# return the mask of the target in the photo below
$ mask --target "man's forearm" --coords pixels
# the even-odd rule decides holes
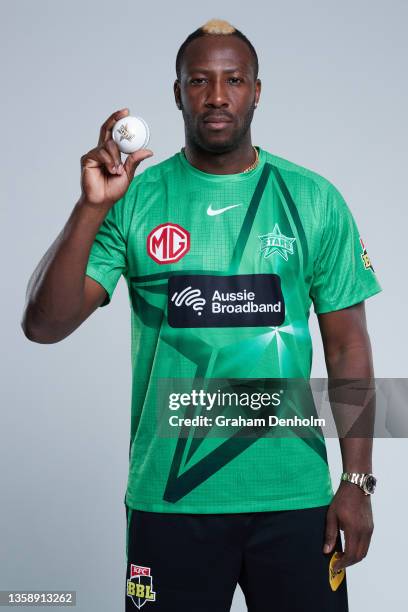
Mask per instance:
[[[339,438],[344,472],[361,472],[370,473],[372,469],[373,434],[375,411],[375,394],[373,390],[374,375],[373,371],[370,345],[342,350],[327,363],[331,404],[333,414],[339,434]],[[344,386],[338,384],[339,380],[344,381]],[[347,381],[355,381],[348,385]]]
[[[79,311],[82,305],[85,272],[91,247],[97,232],[107,213],[106,209],[89,206],[87,202],[80,198],[75,205],[65,226],[44,255],[35,269],[28,283],[22,325],[27,334],[32,334],[37,330],[55,325],[63,325],[73,320]]]
[[[346,438],[340,440],[340,444],[342,456],[343,472],[372,473],[372,439],[368,438]]]

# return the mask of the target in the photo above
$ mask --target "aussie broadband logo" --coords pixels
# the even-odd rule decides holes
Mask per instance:
[[[171,301],[178,307],[183,305],[190,306],[196,311],[198,316],[201,316],[206,300],[201,297],[201,289],[194,289],[189,285],[179,292],[176,291],[171,297]]]
[[[237,327],[260,326],[277,326],[283,324],[285,317],[285,305],[281,287],[280,277],[275,274],[248,274],[244,275],[221,276],[215,275],[173,275],[168,278],[168,322],[171,327]]]

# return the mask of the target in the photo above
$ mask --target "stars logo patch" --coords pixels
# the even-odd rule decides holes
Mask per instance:
[[[277,223],[276,223],[272,232],[257,237],[261,240],[260,252],[263,253],[265,258],[267,258],[276,253],[282,257],[286,261],[288,261],[288,254],[294,254],[293,244],[296,239],[292,237],[288,237],[283,234],[282,233]]]

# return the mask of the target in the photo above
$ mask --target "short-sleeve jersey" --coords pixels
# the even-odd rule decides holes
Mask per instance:
[[[130,508],[160,512],[219,513],[297,509],[330,504],[333,494],[324,438],[258,436],[254,437],[194,435],[194,428],[172,427],[173,435],[158,435],[158,413],[169,410],[158,391],[165,380],[176,379],[209,381],[219,379],[310,379],[312,350],[308,321],[312,303],[316,314],[347,308],[382,290],[355,221],[343,197],[331,182],[314,172],[259,148],[259,164],[249,172],[225,175],[207,174],[190,164],[182,151],[136,175],[124,196],[110,209],[93,242],[86,273],[105,288],[107,296],[103,306],[109,303],[121,274],[128,286],[131,315],[131,346],[132,384],[129,471],[125,502]]]

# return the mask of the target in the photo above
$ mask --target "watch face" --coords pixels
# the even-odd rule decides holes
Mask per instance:
[[[367,492],[371,494],[375,492],[374,491],[376,486],[376,479],[374,476],[370,475],[366,478],[365,483],[365,488]]]

